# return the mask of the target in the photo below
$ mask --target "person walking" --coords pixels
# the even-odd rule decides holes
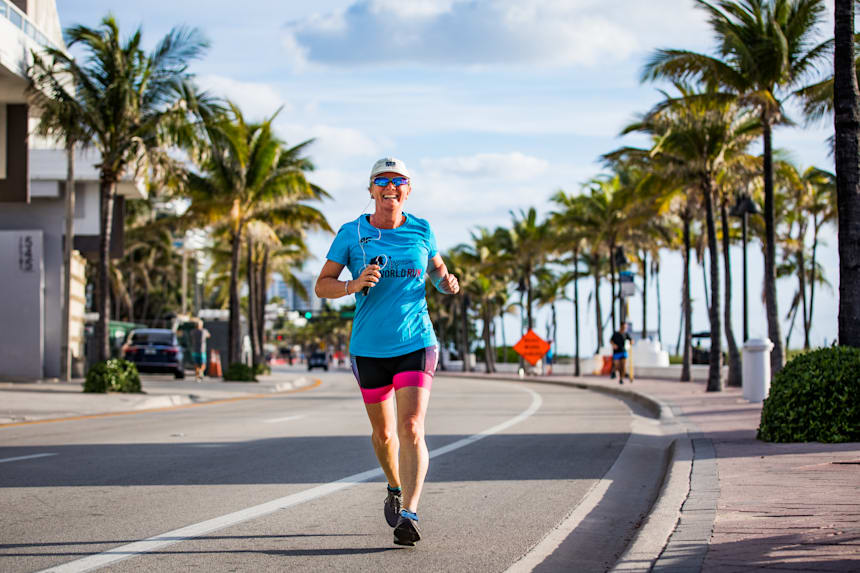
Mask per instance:
[[[192,359],[195,369],[195,381],[202,382],[202,378],[205,372],[207,353],[207,347],[206,340],[211,336],[208,330],[204,328],[202,319],[197,318],[196,321],[196,327],[190,331],[191,349]]]
[[[375,453],[388,482],[387,493],[383,506],[384,518],[394,530],[394,544],[413,546],[420,538],[417,509],[429,462],[429,456],[424,437],[424,423],[439,351],[425,299],[425,281],[428,276],[436,289],[445,294],[457,294],[460,289],[457,277],[450,273],[437,249],[435,237],[428,222],[402,210],[412,190],[409,171],[403,161],[389,157],[377,161],[371,169],[369,191],[375,210],[343,225],[333,241],[315,286],[316,296],[332,299],[356,294],[356,308],[350,342],[351,366],[361,392],[372,430],[371,440]],[[345,266],[353,278],[342,282],[339,277]]]
[[[628,357],[626,346],[627,341],[633,340],[627,332],[627,326],[626,322],[622,322],[619,326],[619,330],[613,333],[610,342],[613,348],[613,373],[617,373],[619,378],[619,384],[624,384],[623,380],[626,368],[626,361]],[[633,377],[630,373],[628,381],[633,382]]]

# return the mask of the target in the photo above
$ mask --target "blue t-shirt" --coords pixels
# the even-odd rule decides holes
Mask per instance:
[[[350,343],[350,353],[355,356],[376,357],[390,357],[403,355],[430,346],[436,345],[437,341],[428,312],[425,296],[425,276],[430,261],[437,253],[435,236],[426,220],[404,213],[405,223],[394,229],[378,229],[370,224],[368,215],[364,214],[340,228],[326,256],[328,260],[345,265],[356,279],[375,256],[382,256],[381,278],[376,286],[369,288],[367,296],[356,292],[356,308]]]

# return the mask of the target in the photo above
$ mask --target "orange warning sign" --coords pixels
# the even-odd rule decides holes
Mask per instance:
[[[533,366],[542,358],[546,355],[550,348],[550,344],[542,339],[531,329],[514,345],[513,349],[528,362]]]

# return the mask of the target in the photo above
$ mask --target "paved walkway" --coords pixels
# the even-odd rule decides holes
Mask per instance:
[[[748,403],[742,396],[740,388],[727,388],[721,392],[706,393],[704,383],[638,379],[632,384],[621,385],[607,377],[544,376],[527,379],[572,382],[651,397],[669,406],[685,425],[695,451],[688,496],[669,544],[654,568],[659,571],[702,571],[709,572],[765,571],[860,571],[860,443],[828,444],[815,443],[775,444],[757,441],[756,432],[760,419],[761,403]],[[696,531],[697,522],[705,524],[704,535]],[[708,473],[716,476],[711,484]]]

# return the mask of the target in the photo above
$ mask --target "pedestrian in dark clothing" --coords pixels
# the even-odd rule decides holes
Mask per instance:
[[[613,373],[618,373],[619,379],[619,384],[623,384],[623,380],[626,368],[626,363],[628,356],[626,345],[627,341],[633,341],[627,331],[627,326],[625,322],[622,322],[619,327],[619,331],[614,332],[610,340],[613,350]],[[633,377],[630,373],[628,381],[633,382]]]

